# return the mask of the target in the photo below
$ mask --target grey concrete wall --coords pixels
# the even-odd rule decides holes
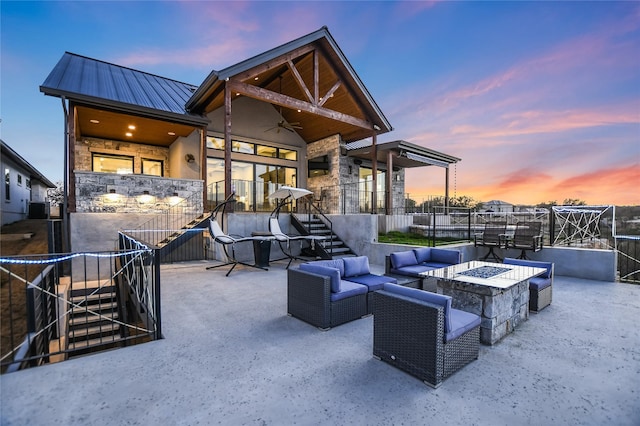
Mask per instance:
[[[169,152],[168,157],[170,166],[168,176],[173,178],[192,179],[201,179],[201,171],[206,165],[201,164],[200,131],[196,130],[187,137],[179,137],[169,148]],[[194,162],[188,163],[184,157],[188,154],[194,155]]]

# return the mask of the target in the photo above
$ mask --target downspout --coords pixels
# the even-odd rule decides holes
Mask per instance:
[[[63,191],[62,217],[63,221],[63,252],[70,252],[70,235],[69,228],[68,205],[68,154],[69,132],[68,120],[69,114],[67,109],[65,96],[62,96],[61,99],[64,116],[64,158]]]

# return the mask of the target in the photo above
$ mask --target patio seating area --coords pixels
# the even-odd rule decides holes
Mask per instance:
[[[205,270],[211,263],[202,261],[162,266],[162,314],[165,339],[1,376],[1,423],[86,425],[115,424],[326,424],[393,424],[486,425],[526,424],[637,425],[640,420],[640,330],[636,325],[640,314],[640,286],[554,276],[553,303],[531,318],[494,346],[479,345],[479,357],[447,379],[438,389],[432,389],[411,375],[373,357],[373,316],[366,317],[322,332],[314,326],[287,315],[287,272],[285,260],[272,263],[268,272],[239,265],[228,278],[224,269]],[[384,273],[384,265],[371,265],[371,273]]]

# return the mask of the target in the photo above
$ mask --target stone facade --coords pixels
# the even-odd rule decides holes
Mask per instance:
[[[307,189],[313,191],[317,199],[322,197],[322,205],[326,212],[331,214],[348,213],[361,213],[361,195],[359,189],[360,164],[356,164],[355,159],[346,155],[346,147],[339,134],[308,144],[307,149],[307,160],[327,155],[329,162],[329,174],[307,178]],[[404,204],[405,172],[403,168],[392,172],[392,182],[393,214],[404,214]],[[378,194],[378,205],[384,207],[384,194]],[[387,165],[379,163],[379,169],[383,171]]]
[[[83,172],[75,171],[76,195],[76,211],[80,213],[98,212],[121,213],[159,213],[188,198],[194,209],[203,212],[203,194],[204,182],[200,180],[164,178],[146,175],[126,175],[106,173]]]
[[[475,285],[457,281],[443,280],[438,280],[438,292],[452,297],[452,307],[481,316],[480,341],[486,344],[492,345],[514,330],[520,323],[526,321],[529,317],[529,280],[524,280],[506,289],[501,289],[489,286]]]

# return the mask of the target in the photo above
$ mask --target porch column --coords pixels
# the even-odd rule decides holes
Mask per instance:
[[[445,207],[445,214],[449,215],[449,169],[448,165],[445,169],[445,201],[444,199]]]
[[[372,157],[372,183],[373,187],[372,200],[372,207],[371,214],[376,214],[377,204],[377,135],[374,131],[372,138],[372,149],[371,153]]]
[[[199,130],[200,134],[200,147],[201,157],[200,161],[201,167],[201,178],[204,182],[203,187],[203,212],[209,210],[207,180],[207,162],[206,139],[206,127],[204,127]]]
[[[225,84],[224,95],[224,104],[225,108],[224,125],[224,138],[225,142],[224,157],[224,169],[225,191],[225,199],[230,196],[232,192],[231,175],[231,150],[232,146],[231,135],[231,92],[228,82]],[[228,205],[230,211],[233,211],[233,202]]]
[[[392,215],[393,213],[393,151],[389,150],[387,154],[387,169],[385,198],[385,215]]]

